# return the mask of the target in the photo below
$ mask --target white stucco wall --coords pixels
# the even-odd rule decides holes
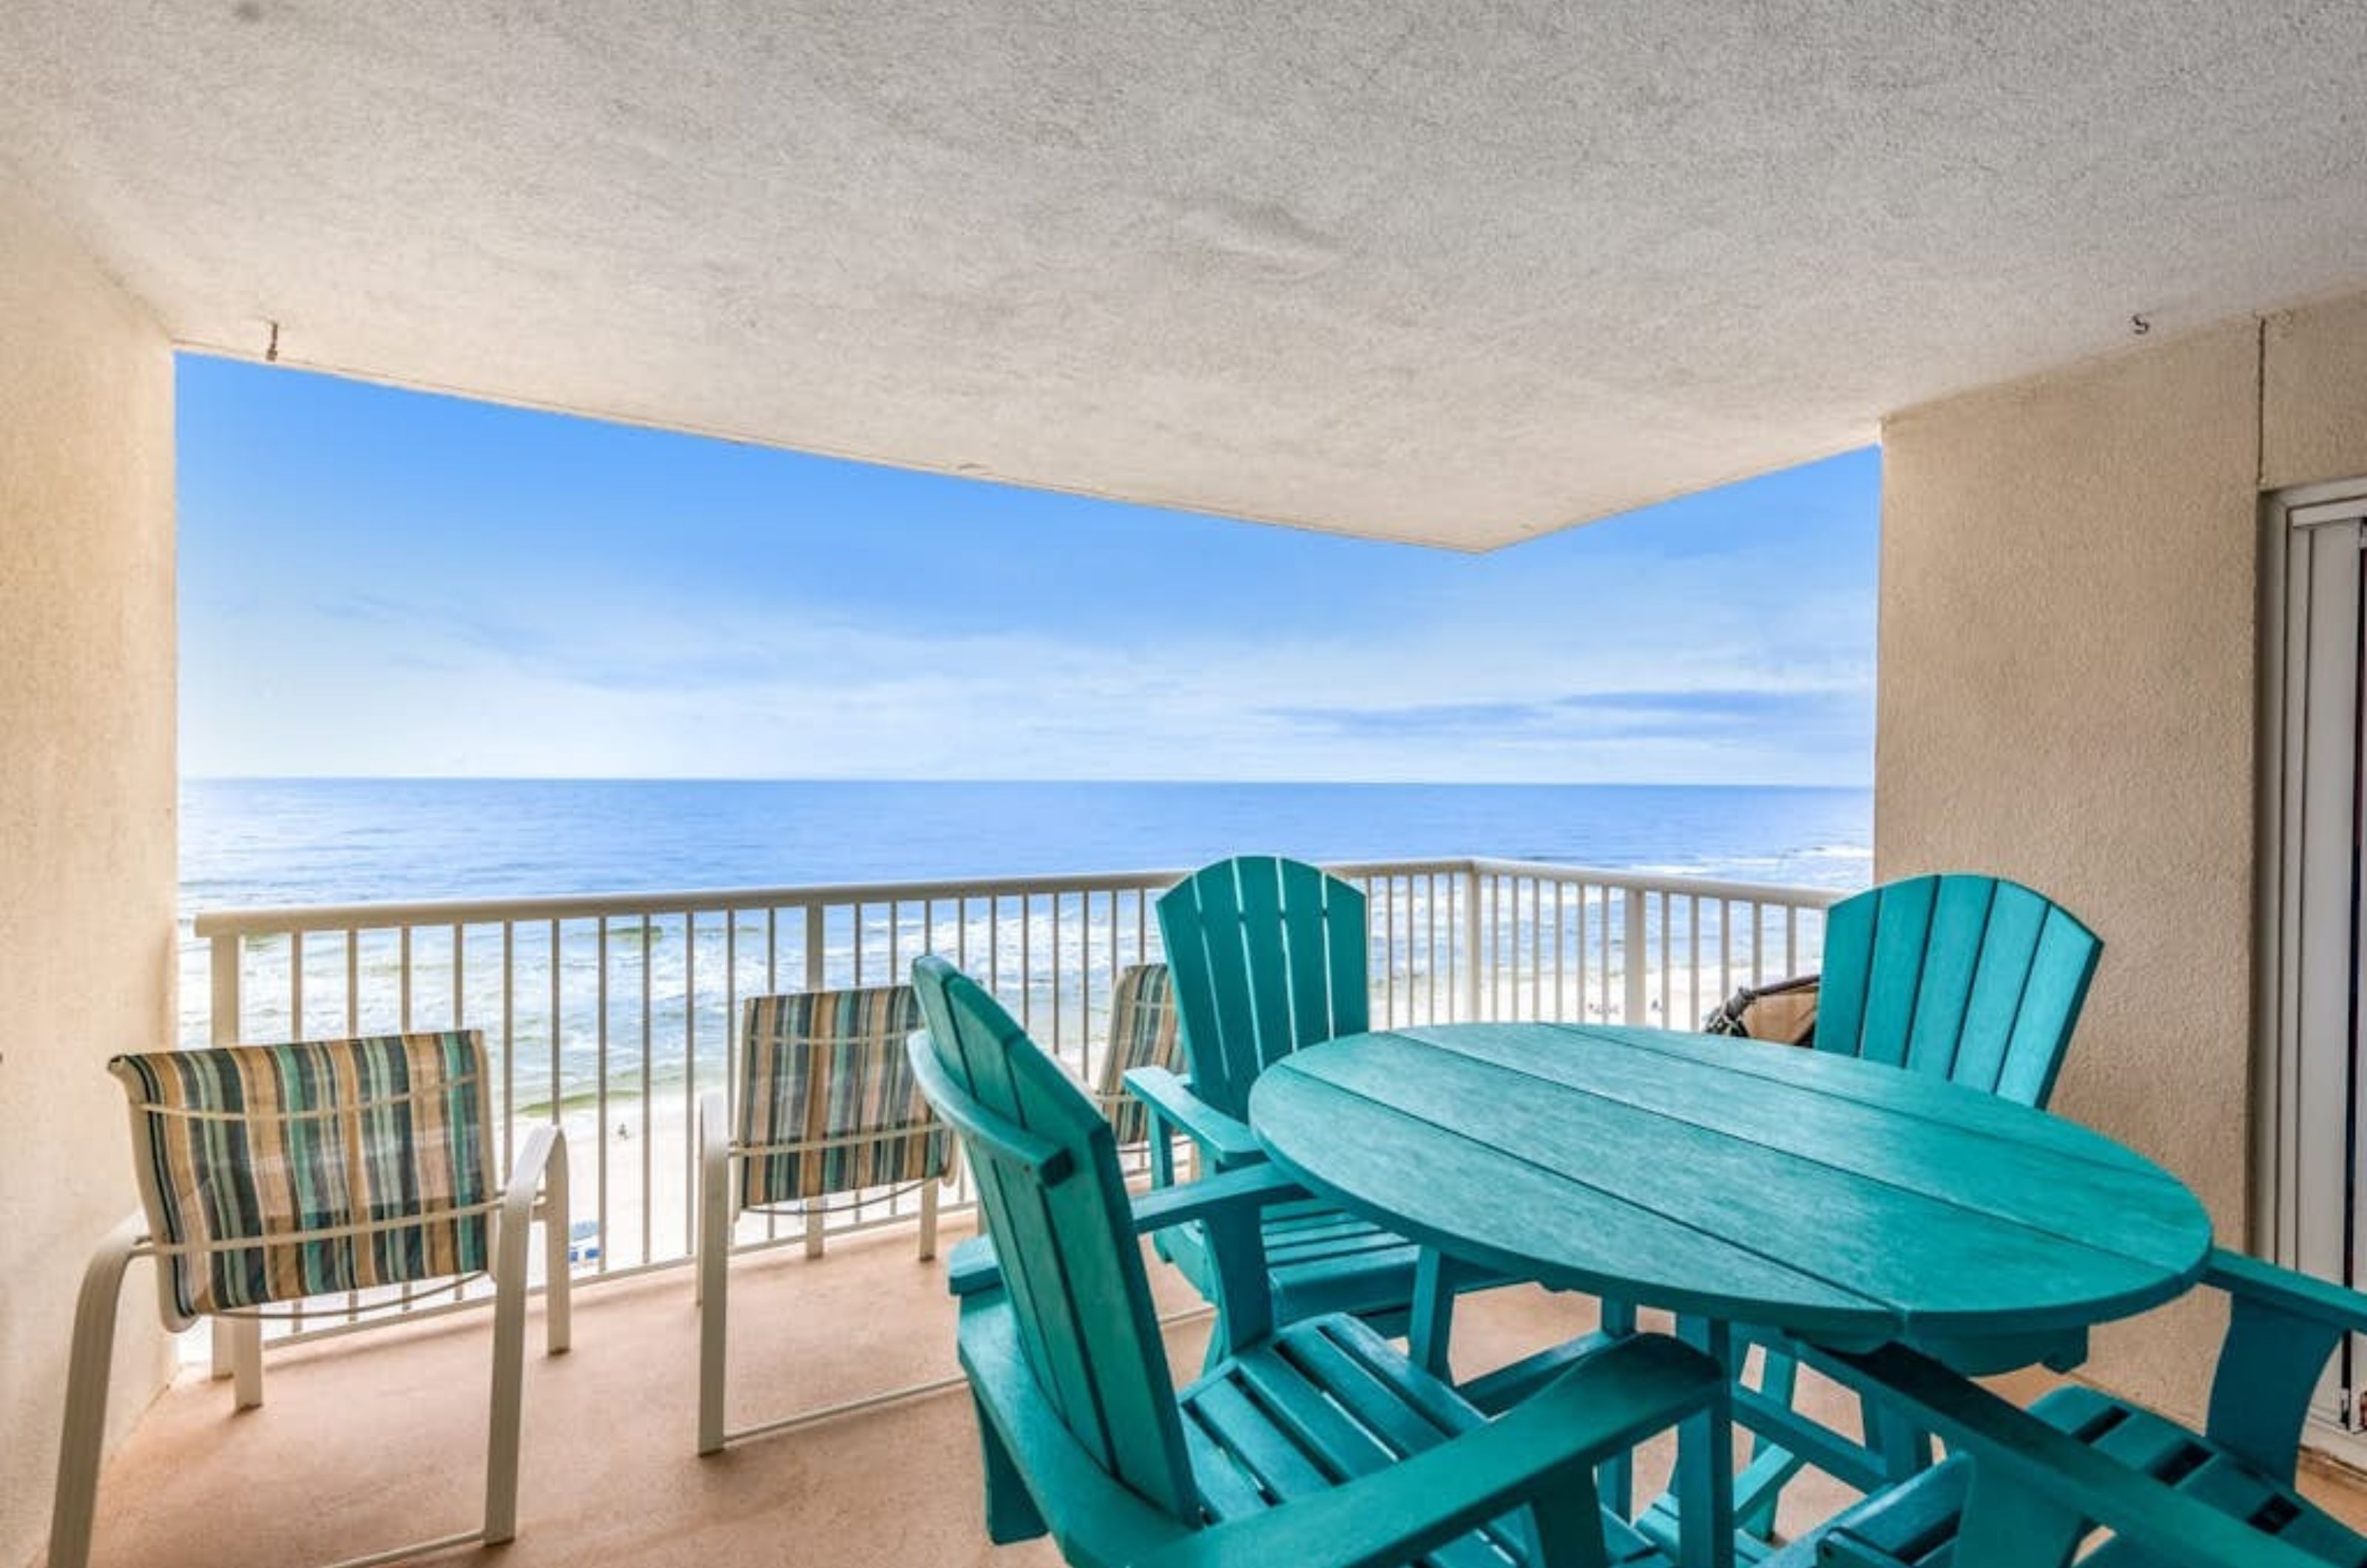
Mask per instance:
[[[101,1235],[135,1203],[121,1095],[101,1067],[109,1054],[171,1041],[176,851],[173,362],[159,327],[0,175],[0,1565],[27,1562],[45,1540],[71,1315],[82,1263]],[[136,1277],[128,1294],[118,1366],[117,1435],[158,1386],[164,1354],[148,1279]]]
[[[2244,1246],[2250,1207],[2259,505],[2262,490],[2367,472],[2367,300],[2347,300],[2212,331],[1901,413],[1886,423],[1875,829],[1878,876],[1960,867],[2004,873],[2059,897],[2103,934],[2108,946],[2055,1107],[2129,1142],[2178,1172],[2204,1198],[2225,1242]],[[2101,1382],[2190,1413],[2197,1411],[2220,1317],[2214,1303],[2200,1300],[2100,1335],[2090,1373]]]

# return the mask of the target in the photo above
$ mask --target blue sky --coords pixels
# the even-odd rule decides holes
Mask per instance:
[[[184,355],[178,373],[183,771],[192,775],[1104,778],[1866,784],[1871,780],[1878,455],[1868,449],[1481,556],[1465,556],[918,474],[374,387],[298,372]]]

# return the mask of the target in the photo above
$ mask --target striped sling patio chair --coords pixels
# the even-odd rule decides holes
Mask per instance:
[[[807,1256],[821,1256],[826,1216],[863,1202],[889,1201],[918,1188],[921,1258],[935,1257],[939,1188],[952,1177],[949,1140],[912,1079],[904,1043],[923,1022],[911,987],[895,985],[758,997],[744,1004],[737,1066],[736,1114],[722,1092],[704,1096],[700,1109],[701,1216],[697,1252],[697,1290],[701,1310],[698,1452],[711,1455],[736,1439],[778,1432],[920,1391],[904,1389],[732,1430],[726,1427],[728,1263],[740,1214],[754,1211],[801,1217]]]
[[[51,1568],[85,1568],[90,1552],[107,1407],[109,1364],[123,1276],[136,1257],[156,1260],[162,1323],[176,1334],[205,1319],[229,1330],[240,1409],[262,1404],[261,1326],[266,1319],[297,1317],[304,1302],[338,1294],[365,1312],[411,1303],[417,1285],[439,1285],[456,1296],[477,1276],[493,1277],[494,1348],[484,1514],[479,1528],[352,1559],[374,1564],[515,1535],[529,1225],[540,1220],[546,1235],[548,1352],[564,1352],[570,1338],[565,1145],[557,1126],[536,1126],[524,1142],[505,1185],[494,1181],[495,1134],[483,1037],[472,1030],[119,1055],[108,1066],[127,1092],[142,1207],[110,1235],[88,1265],[76,1312],[49,1559]]]
[[[1129,964],[1120,971],[1112,989],[1109,1040],[1088,1086],[1088,1095],[1112,1126],[1116,1142],[1122,1150],[1149,1143],[1151,1121],[1146,1106],[1125,1088],[1125,1074],[1139,1067],[1178,1068],[1181,1065],[1180,1032],[1170,968],[1163,961]]]

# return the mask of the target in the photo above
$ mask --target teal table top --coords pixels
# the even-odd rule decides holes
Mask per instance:
[[[2200,1201],[2160,1167],[2091,1130],[1989,1095],[1886,1066],[1767,1043],[1647,1029],[1518,1021],[1418,1027],[1352,1036],[1297,1052],[1266,1068],[1250,1099],[1251,1122],[1276,1162],[1310,1189],[1448,1254],[1517,1276],[1834,1343],[1982,1340],[2060,1333],[2136,1313],[2184,1292],[2201,1275],[2213,1236]]]

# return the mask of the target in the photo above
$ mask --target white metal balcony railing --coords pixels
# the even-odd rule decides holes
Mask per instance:
[[[900,982],[914,954],[940,952],[989,986],[1048,1049],[1089,1078],[1106,1045],[1108,999],[1119,969],[1160,955],[1153,898],[1185,873],[1158,871],[987,880],[219,911],[198,914],[185,955],[183,1043],[196,1045],[438,1027],[482,1029],[497,1078],[494,1113],[505,1165],[522,1127],[557,1121],[570,1136],[578,1276],[611,1277],[687,1261],[695,1236],[697,1100],[734,1071],[733,1032],[743,999],[772,991]],[[1331,867],[1368,895],[1375,1026],[1499,1018],[1667,1023],[1696,1021],[1736,987],[1803,972],[1817,964],[1830,891],[1484,859],[1358,863]],[[878,1194],[832,1214],[834,1233],[897,1223],[918,1207],[913,1194]],[[380,1303],[349,1298],[285,1325],[288,1334],[331,1333]],[[803,1225],[750,1214],[743,1240],[802,1240]]]

